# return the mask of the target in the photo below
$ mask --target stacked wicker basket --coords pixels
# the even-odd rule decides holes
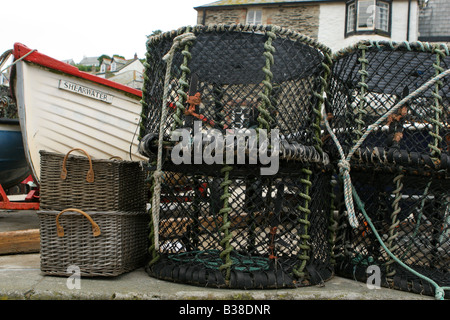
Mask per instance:
[[[78,267],[82,276],[116,276],[144,265],[148,245],[147,243],[148,216],[146,212],[146,199],[144,183],[144,173],[139,163],[129,161],[92,159],[83,149],[72,149],[66,155],[41,150],[40,208],[38,215],[40,221],[41,241],[41,271],[49,275],[69,276],[73,267]],[[82,155],[70,154],[74,151],[80,151]]]
[[[341,216],[336,246],[337,274],[367,282],[369,266],[378,266],[381,271],[381,284],[393,288],[425,294],[442,294],[437,286],[444,287],[450,284],[449,270],[450,226],[450,123],[449,78],[435,78],[450,67],[449,48],[445,45],[434,45],[423,43],[362,42],[335,54],[330,83],[328,109],[331,129],[339,143],[333,142],[331,138],[327,147],[344,178],[349,171],[353,189],[343,196],[340,212]],[[354,216],[348,200],[354,195]],[[348,183],[349,179],[345,178],[343,182]]]

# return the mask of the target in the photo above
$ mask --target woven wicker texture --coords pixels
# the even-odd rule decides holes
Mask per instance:
[[[92,166],[94,177],[92,182],[87,181],[87,175],[90,169],[90,163],[85,154],[80,155],[69,153],[66,163],[67,176],[65,180],[61,178],[65,155],[41,150],[41,160],[40,209],[45,210],[62,210],[71,207],[86,211],[145,211],[147,198],[145,186],[145,173],[138,162],[115,160],[92,159]]]
[[[148,238],[148,226],[149,218],[146,212],[85,212],[99,227],[100,235],[94,236],[91,222],[84,216],[78,212],[70,210],[62,213],[58,220],[64,232],[63,236],[58,236],[56,220],[61,211],[49,211],[39,210],[37,214],[40,222],[41,247],[40,251],[41,263],[41,271],[48,275],[71,276],[72,272],[68,268],[72,266],[80,268],[81,275],[90,277],[97,276],[105,277],[116,276],[143,266],[147,258]]]

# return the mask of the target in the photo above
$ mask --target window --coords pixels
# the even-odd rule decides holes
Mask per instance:
[[[262,24],[262,10],[248,10],[247,13],[247,19],[246,23],[249,24]]]
[[[389,4],[385,2],[380,1],[377,6],[376,9],[377,10],[376,15],[376,28],[380,30],[385,32],[389,32]]]
[[[346,28],[345,32],[347,36],[355,34],[377,34],[390,35],[391,5],[391,0],[352,0],[347,2],[346,15]]]
[[[116,71],[117,66],[116,62],[113,62],[111,65],[111,71],[114,72]]]
[[[348,5],[347,12],[347,33],[350,32],[354,32],[355,30],[355,26],[356,8],[356,4],[354,3],[352,3]]]

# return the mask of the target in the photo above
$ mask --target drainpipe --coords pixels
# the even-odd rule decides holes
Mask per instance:
[[[202,26],[203,25],[205,25],[206,19],[206,8],[203,9]]]
[[[406,40],[409,41],[410,35],[410,20],[411,4],[411,0],[408,0],[408,10],[407,25],[407,29]]]

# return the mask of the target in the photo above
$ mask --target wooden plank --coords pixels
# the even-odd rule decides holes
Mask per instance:
[[[38,253],[40,250],[40,233],[39,229],[27,229],[29,230],[24,230],[4,232],[0,232],[0,254],[8,254],[31,253]]]

